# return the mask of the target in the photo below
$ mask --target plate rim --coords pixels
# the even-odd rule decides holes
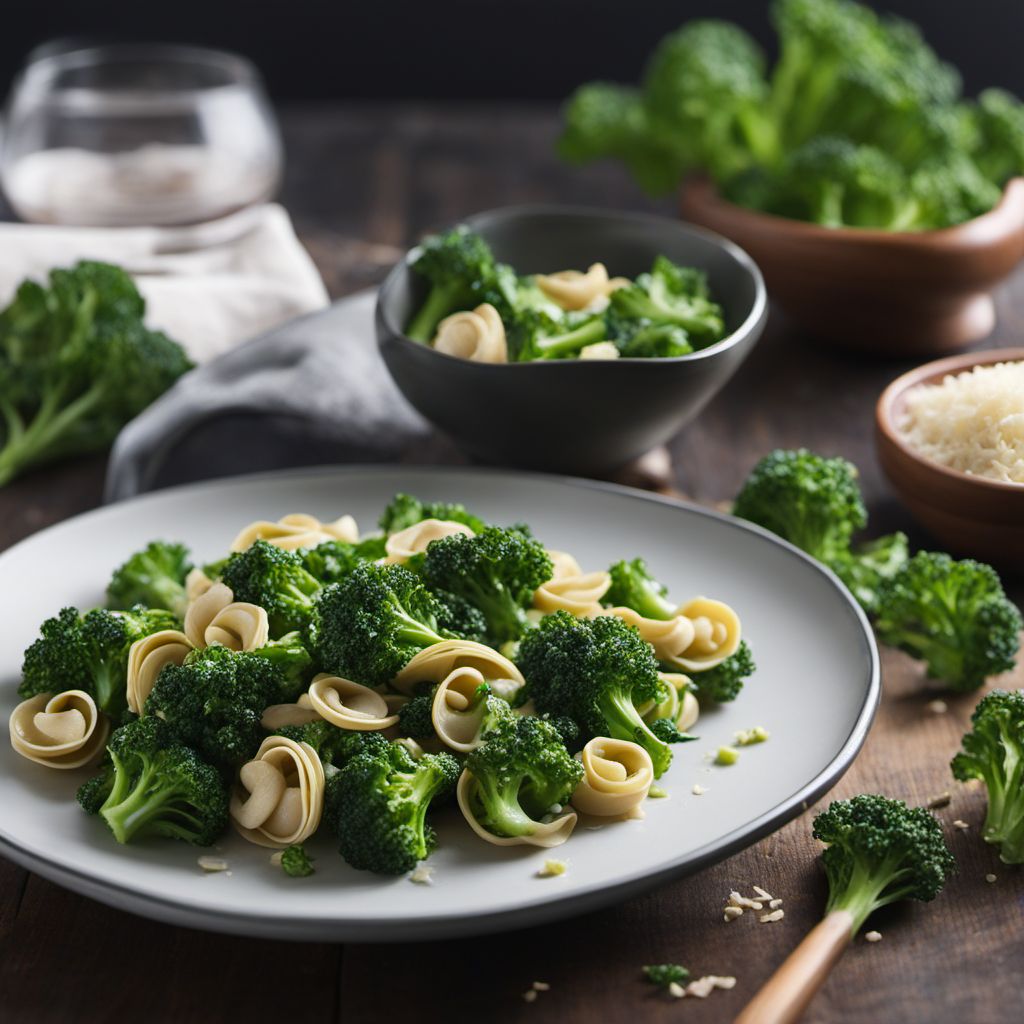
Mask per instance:
[[[872,725],[881,697],[880,657],[874,633],[861,606],[834,572],[789,542],[758,525],[684,499],[610,482],[557,474],[477,466],[418,463],[351,463],[287,468],[208,479],[151,491],[91,509],[44,527],[0,552],[0,563],[24,545],[76,523],[106,514],[111,508],[141,507],[165,497],[235,484],[307,477],[378,475],[439,471],[458,475],[527,479],[606,493],[694,513],[761,537],[808,565],[833,585],[859,625],[869,670],[868,686],[863,704],[842,746],[824,768],[793,794],[750,822],[652,871],[642,869],[608,884],[596,883],[567,894],[548,896],[512,908],[429,915],[409,920],[380,921],[338,916],[319,918],[241,912],[143,892],[49,858],[23,846],[0,830],[0,852],[27,870],[108,905],[162,921],[220,932],[309,941],[399,942],[476,935],[539,924],[594,910],[694,873],[747,848],[803,813],[842,778],[862,748]]]

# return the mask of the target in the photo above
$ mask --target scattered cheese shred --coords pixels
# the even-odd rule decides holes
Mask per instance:
[[[997,882],[997,877],[994,873],[986,874],[985,879],[986,882],[991,884]]]
[[[904,416],[898,427],[905,440],[929,460],[958,471],[1010,483],[1024,484],[1024,361],[975,367],[969,371],[945,377],[941,383],[920,385],[907,392]]]
[[[206,855],[198,857],[197,862],[198,866],[205,872],[212,873],[223,872],[228,870],[229,866],[228,862],[223,858]]]
[[[433,868],[427,865],[421,864],[414,869],[409,876],[409,880],[417,884],[426,885],[434,885],[433,874]]]
[[[874,943],[881,941],[882,937],[881,933],[873,930],[866,933],[864,937],[867,942]]]

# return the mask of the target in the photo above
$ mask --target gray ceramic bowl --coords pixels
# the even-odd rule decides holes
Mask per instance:
[[[427,292],[425,281],[411,269],[415,248],[391,271],[381,287],[376,310],[376,331],[381,354],[397,385],[414,407],[476,459],[486,462],[584,474],[607,473],[669,439],[697,415],[737,369],[762,332],[767,315],[766,293],[760,272],[749,256],[735,245],[710,232],[658,217],[561,206],[525,206],[499,209],[467,218],[465,223],[489,242],[497,258],[514,266],[520,273],[547,272],[605,262],[610,275],[634,276],[649,269],[655,256],[662,253],[677,263],[699,267],[707,272],[712,293],[724,308],[729,335],[711,347],[686,356],[665,359],[571,360],[498,365],[477,363],[445,355],[405,337],[403,330]]]

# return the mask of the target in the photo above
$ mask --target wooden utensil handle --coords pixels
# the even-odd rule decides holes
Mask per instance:
[[[803,940],[735,1020],[735,1024],[792,1024],[800,1018],[807,1006],[850,941],[853,922],[850,914],[845,911],[833,911],[824,918]]]

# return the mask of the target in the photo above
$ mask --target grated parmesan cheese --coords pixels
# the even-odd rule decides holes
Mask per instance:
[[[920,385],[907,392],[905,414],[899,428],[904,440],[926,458],[951,469],[1008,483],[1024,484],[1024,361],[975,367],[969,371],[945,377],[940,384]]]

